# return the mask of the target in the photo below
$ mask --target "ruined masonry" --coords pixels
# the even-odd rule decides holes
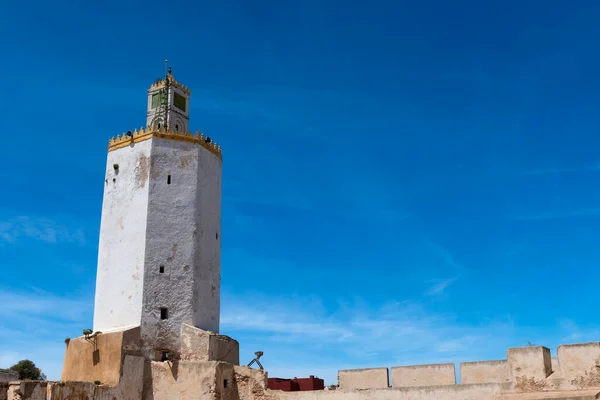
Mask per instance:
[[[15,381],[15,375],[5,371],[0,374],[0,400],[60,400],[64,399],[125,400],[136,399],[159,400],[376,400],[600,399],[600,342],[560,346],[552,359],[549,348],[534,346],[508,349],[505,360],[460,363],[461,384],[457,384],[455,364],[403,366],[338,371],[339,390],[288,392],[267,390],[267,372],[239,365],[239,344],[234,339],[219,334],[220,298],[221,148],[206,135],[188,132],[190,90],[174,79],[170,69],[164,79],[157,80],[149,89],[146,127],[125,133],[109,140],[101,221],[93,332],[67,341],[61,382]]]

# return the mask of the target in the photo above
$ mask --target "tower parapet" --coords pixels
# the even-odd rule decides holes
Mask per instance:
[[[135,144],[149,139],[155,137],[172,140],[197,144],[201,146],[212,153],[220,159],[222,159],[222,150],[220,146],[209,137],[197,131],[195,133],[187,132],[178,132],[173,129],[165,130],[163,127],[155,129],[151,128],[145,129],[142,127],[138,130],[130,131],[114,137],[109,140],[108,148],[108,152],[121,148]]]
[[[152,84],[148,92],[152,92],[158,89],[166,87],[167,82],[172,85],[180,89],[189,96],[191,92],[189,88],[179,82],[174,78],[172,73],[168,73],[166,78],[158,80]]]

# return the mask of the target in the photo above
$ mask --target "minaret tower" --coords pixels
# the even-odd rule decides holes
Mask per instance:
[[[144,353],[148,358],[157,359],[166,352],[179,350],[181,323],[214,332],[219,332],[220,298],[220,231],[222,159],[220,147],[203,135],[188,133],[188,121],[190,90],[175,80],[170,69],[164,78],[155,82],[148,91],[147,127],[127,133],[109,141],[101,221],[94,318],[94,331],[107,332],[140,326]]]
[[[148,91],[148,106],[146,126],[149,128],[158,129],[162,127],[167,130],[172,129],[176,132],[187,132],[189,119],[189,104],[190,90],[186,87],[182,85],[174,79],[170,66],[165,79],[160,79],[155,82]]]

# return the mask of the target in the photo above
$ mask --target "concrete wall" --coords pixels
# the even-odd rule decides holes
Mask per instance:
[[[392,387],[408,387],[431,386],[452,385],[456,385],[455,365],[451,364],[437,364],[410,366],[400,366],[391,368],[392,378]]]
[[[455,385],[454,364],[449,364],[393,367],[391,379],[393,388],[415,388],[431,390],[440,386],[450,386],[449,390],[466,390],[465,387],[484,389],[499,385],[503,388],[501,393],[532,393],[558,391],[579,391],[600,388],[600,342],[572,345],[563,345],[558,348],[558,357],[552,359],[548,348],[540,346],[530,346],[507,349],[507,360],[472,362],[460,363],[461,385]],[[387,368],[339,370],[339,388],[343,391],[375,389],[387,387]],[[418,396],[413,392],[404,391],[402,396]],[[437,393],[442,389],[435,389]]]
[[[87,340],[83,337],[72,339],[66,345],[65,357],[61,379],[65,381],[77,381],[90,382],[99,381],[106,384],[115,385],[119,383],[126,355],[139,355],[140,328],[134,328],[129,330],[98,334],[92,339]]]
[[[387,368],[372,368],[370,369],[365,369],[343,370],[338,371],[338,384],[340,389],[347,390],[359,389],[378,388],[389,388],[389,376]]]
[[[499,383],[510,381],[510,374],[507,360],[496,360],[492,361],[466,362],[460,363],[460,369],[461,383],[464,384]]]
[[[144,294],[141,327],[146,353],[156,360],[160,358],[160,350],[178,352],[181,323],[218,333],[220,309],[220,239],[221,175],[221,162],[214,154],[197,144],[153,137],[149,183],[149,195],[144,282]],[[161,319],[161,308],[168,309],[168,319]],[[151,350],[159,350],[152,355]],[[162,265],[164,272],[159,272]]]
[[[14,381],[19,379],[19,374],[16,372],[11,370],[1,369],[0,370],[0,382],[5,382]]]
[[[143,291],[144,262],[146,247],[146,235],[150,162],[152,142],[148,140],[134,145],[121,148],[108,153],[104,186],[104,194],[100,230],[93,330],[106,331],[121,329],[140,325],[141,319]],[[113,164],[119,165],[118,171],[114,169]]]
[[[12,383],[8,387],[7,400],[70,400],[80,399],[93,400],[137,400],[142,399],[144,382],[144,358],[140,356],[131,356],[129,355],[124,357],[122,373],[125,378],[120,380],[118,384],[114,385],[96,385],[91,382],[57,382],[23,381]]]
[[[205,331],[186,324],[182,324],[181,333],[181,344],[180,359],[183,361],[221,361],[230,363],[235,365],[239,365],[239,343],[235,340],[227,336],[217,334],[213,332]]]
[[[552,372],[552,365],[549,348],[541,346],[526,346],[528,347],[512,348],[507,349],[507,357],[509,370],[512,378],[521,377],[534,378],[532,379],[542,380],[548,377]]]
[[[458,385],[403,388],[374,389],[356,390],[350,391],[346,390],[297,392],[268,391],[268,395],[273,399],[278,400],[485,400],[498,399],[497,395],[510,389],[510,385],[504,384],[483,384],[479,385]]]
[[[558,347],[557,353],[562,377],[572,385],[577,388],[582,389],[600,386],[600,342],[587,343],[570,345],[562,345]]]

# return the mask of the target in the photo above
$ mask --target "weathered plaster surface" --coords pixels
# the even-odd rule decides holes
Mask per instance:
[[[409,387],[428,386],[455,385],[456,381],[455,368],[454,364],[428,364],[430,365],[404,366],[393,367],[391,370],[393,387]]]
[[[101,219],[93,330],[106,331],[140,325],[142,308],[144,264],[146,248],[146,235],[149,186],[149,161],[151,153],[152,141],[146,141],[108,153],[104,186],[104,195]],[[114,164],[118,165],[118,170],[114,169]]]
[[[460,363],[460,368],[461,384],[492,383],[510,382],[510,374],[507,360],[489,360],[491,361],[465,362]]]
[[[144,293],[141,325],[146,355],[159,349],[177,352],[179,348],[180,325],[184,323],[218,333],[220,308],[220,236],[221,180],[221,160],[202,147],[194,144],[153,137],[150,167],[147,239],[145,256]],[[161,308],[168,308],[168,319],[161,319]],[[164,266],[164,273],[160,273],[160,266]],[[158,359],[157,353],[151,357]]]
[[[111,385],[117,385],[123,372],[123,364],[126,355],[140,355],[139,349],[140,337],[140,327],[132,329],[99,334],[92,339],[87,340],[83,337],[72,339],[66,344],[65,358],[61,380],[66,381],[100,382]]]
[[[510,348],[507,351],[507,357],[509,370],[513,379],[518,377],[539,380],[545,380],[552,372],[552,363],[549,349],[542,346],[526,346],[528,347]]]
[[[338,383],[340,388],[344,390],[379,388],[389,388],[389,376],[387,368],[369,368],[366,369],[342,370],[338,371]]]
[[[600,342],[585,343],[570,345],[563,345],[559,346],[557,352],[560,369],[564,378],[574,385],[583,388],[596,385],[600,385]]]
[[[197,144],[157,138],[151,139],[109,152],[102,214],[94,322],[94,331],[110,331],[141,325],[145,354],[154,359],[160,359],[162,352],[177,352],[179,348],[179,336],[182,322],[213,332],[219,332],[220,296],[220,239],[221,185],[221,161],[213,154]],[[161,308],[167,308],[168,319],[161,319]]]
[[[181,348],[180,359],[184,361],[223,361],[235,365],[239,365],[239,343],[230,337],[203,330],[186,324],[182,324],[181,333]]]

